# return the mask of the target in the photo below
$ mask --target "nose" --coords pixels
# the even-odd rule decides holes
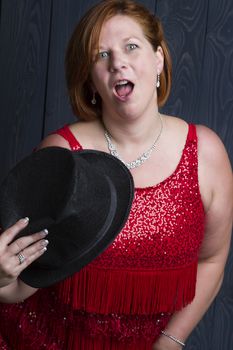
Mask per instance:
[[[122,53],[118,52],[115,52],[111,54],[111,58],[109,64],[109,68],[110,72],[114,72],[127,68],[127,60],[126,56]]]

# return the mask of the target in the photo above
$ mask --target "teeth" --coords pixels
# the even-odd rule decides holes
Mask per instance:
[[[129,82],[127,80],[123,80],[119,82],[115,85],[121,85],[119,86],[127,84]]]

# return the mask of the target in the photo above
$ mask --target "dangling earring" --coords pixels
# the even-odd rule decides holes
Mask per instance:
[[[95,96],[95,92],[93,92],[93,96],[91,102],[94,106],[95,105],[97,101],[96,100]]]
[[[157,74],[157,78],[156,87],[159,88],[160,86],[160,74]]]

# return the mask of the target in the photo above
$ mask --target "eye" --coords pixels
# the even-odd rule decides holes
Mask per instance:
[[[103,51],[98,53],[99,58],[104,59],[108,58],[109,56],[109,52],[107,51]]]
[[[126,47],[128,51],[131,51],[136,49],[137,47],[138,49],[138,45],[131,43],[126,46]]]

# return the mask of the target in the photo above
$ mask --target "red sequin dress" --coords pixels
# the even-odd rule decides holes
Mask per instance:
[[[0,349],[5,350],[128,350],[151,350],[153,343],[165,327],[173,312],[182,308],[193,300],[195,292],[198,253],[204,232],[204,211],[198,184],[197,138],[195,125],[190,125],[185,146],[179,163],[174,173],[157,185],[145,188],[137,188],[131,212],[125,227],[115,240],[98,258],[68,279],[49,288],[40,290],[34,295],[23,302],[11,305],[0,304]],[[67,125],[56,132],[68,141],[72,150],[82,149]]]

